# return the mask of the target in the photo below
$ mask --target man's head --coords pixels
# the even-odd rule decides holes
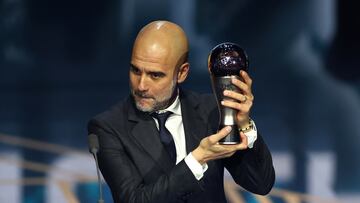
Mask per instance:
[[[189,64],[187,60],[188,50],[188,43],[187,38],[182,28],[175,24],[167,21],[154,21],[142,28],[137,37],[134,43],[131,60],[131,65],[129,74],[130,80],[131,93],[134,98],[137,108],[142,111],[147,112],[151,112],[166,108],[173,100],[177,93],[177,84],[182,82],[186,79],[189,69]]]

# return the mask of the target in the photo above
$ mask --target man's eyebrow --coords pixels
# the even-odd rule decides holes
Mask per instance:
[[[138,67],[131,63],[130,62],[130,67],[133,68],[140,69]]]
[[[166,73],[161,71],[149,71],[146,73],[153,74],[166,75]]]
[[[155,74],[166,75],[166,73],[162,71],[144,71],[148,74]],[[130,66],[131,68],[140,70],[140,68],[135,65],[130,63]]]

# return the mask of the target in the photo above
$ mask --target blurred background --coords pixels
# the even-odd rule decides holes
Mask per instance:
[[[97,190],[95,164],[87,149],[87,120],[129,95],[128,72],[132,43],[139,29],[151,21],[160,19],[173,21],[182,26],[188,35],[190,44],[191,73],[183,87],[201,92],[212,92],[207,71],[207,55],[216,44],[227,41],[238,43],[248,52],[250,63],[250,74],[254,81],[255,104],[253,108],[252,116],[272,152],[277,176],[275,186],[271,193],[264,198],[250,194],[235,186],[229,177],[225,178],[226,194],[230,202],[287,202],[291,203],[312,202],[360,202],[360,86],[359,37],[360,19],[358,15],[359,5],[358,1],[312,0],[295,1],[227,0],[217,1],[195,0],[111,0],[103,1],[81,0],[39,0],[35,1],[17,0],[0,0],[0,203],[95,202],[98,196]],[[109,190],[104,182],[106,202],[112,202]]]

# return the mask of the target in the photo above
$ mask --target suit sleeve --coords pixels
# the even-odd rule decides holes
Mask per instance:
[[[232,157],[223,160],[226,168],[230,173],[237,184],[238,184],[247,190],[253,193],[264,195],[270,192],[275,180],[275,172],[273,167],[272,158],[270,153],[262,137],[258,133],[258,137],[254,144],[254,146],[252,149],[248,149],[236,152]]]
[[[105,122],[93,119],[88,123],[88,132],[98,135],[99,139],[100,149],[98,155],[100,168],[103,175],[111,190],[114,201],[124,203],[149,203],[176,202],[180,199],[186,199],[189,195],[198,190],[201,190],[201,186],[192,173],[184,161],[184,160],[179,163],[169,172],[158,177],[157,181],[150,184],[145,184],[140,174],[129,156],[120,140],[110,127],[106,126]]]

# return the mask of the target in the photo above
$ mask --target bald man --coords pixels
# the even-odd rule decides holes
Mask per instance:
[[[234,99],[233,103],[225,100],[224,105],[238,110],[237,121],[239,128],[248,130],[239,132],[242,142],[237,145],[221,145],[217,142],[231,131],[231,127],[225,127],[216,133],[219,116],[214,95],[201,95],[194,92],[182,90],[179,86],[187,77],[189,72],[188,53],[188,42],[184,31],[176,24],[166,21],[156,21],[148,24],[140,31],[134,43],[131,59],[129,73],[131,93],[129,97],[112,108],[90,120],[88,127],[89,132],[98,135],[100,144],[99,157],[99,163],[101,171],[112,192],[113,200],[120,203],[138,202],[145,203],[172,203],[176,202],[199,203],[219,203],[226,202],[223,183],[224,167],[228,170],[237,184],[254,193],[265,195],[271,190],[275,178],[271,155],[261,136],[257,133],[255,124],[249,117],[253,99],[251,91],[251,79],[246,72],[239,73],[245,82],[235,79],[232,83],[242,90],[243,94],[225,90],[225,95]],[[165,119],[160,119],[161,115],[166,115]]]

